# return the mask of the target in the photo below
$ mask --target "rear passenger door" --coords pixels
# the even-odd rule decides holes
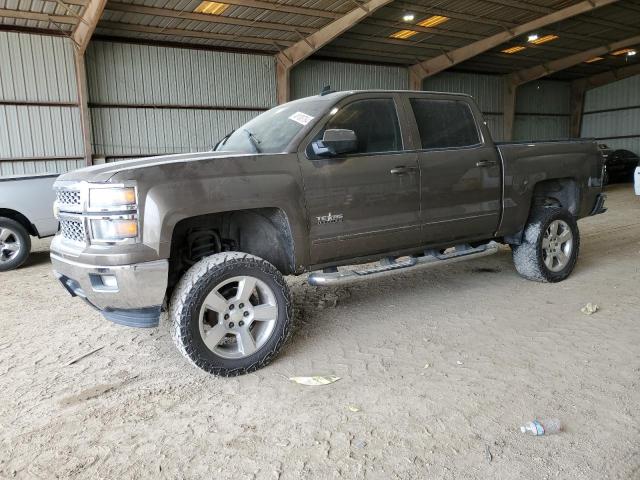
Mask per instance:
[[[317,265],[339,260],[402,249],[420,244],[420,225],[419,176],[416,153],[406,150],[401,118],[400,97],[396,94],[377,93],[350,96],[336,105],[305,142],[306,147],[300,156],[309,221],[312,261]],[[358,141],[357,151],[332,157],[316,157],[310,147],[312,141],[322,138],[326,129],[346,129],[355,131]]]
[[[421,172],[421,217],[423,242],[427,244],[460,240],[489,239],[497,229],[501,208],[501,166],[497,152],[486,129],[479,128],[476,118],[481,118],[474,105],[466,97],[436,96],[408,96],[407,109],[413,114],[415,121],[414,137],[417,144],[419,165]]]

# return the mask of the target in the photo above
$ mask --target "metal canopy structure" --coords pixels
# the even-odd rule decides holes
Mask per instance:
[[[229,0],[213,2],[215,9],[204,9],[200,0],[107,0],[94,34],[104,37],[114,37],[143,42],[161,42],[257,52],[275,55],[297,44],[299,49],[312,44],[308,39],[342,21],[340,31],[335,30],[320,44],[311,48],[310,55],[349,60],[423,66],[412,69],[431,75],[428,66],[443,63],[436,70],[453,67],[459,70],[505,74],[510,74],[623,40],[640,34],[640,0],[538,0],[531,2],[516,0],[454,0],[444,3],[438,0],[393,1],[379,2],[379,7],[368,10],[367,3],[360,0]],[[101,3],[90,0],[26,0],[19,2],[0,0],[0,28],[47,31],[58,34],[75,35],[92,27],[91,13],[99,12]],[[551,78],[571,80],[587,77],[625,66],[639,60],[623,55],[603,54],[599,59],[578,64],[551,74]],[[532,33],[544,41],[531,42],[527,37]],[[473,48],[480,44],[489,48]],[[465,52],[459,59],[456,52]]]

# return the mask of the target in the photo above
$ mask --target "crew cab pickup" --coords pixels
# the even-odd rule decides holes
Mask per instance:
[[[55,198],[52,186],[59,174],[23,175],[0,178],[0,272],[11,270],[19,267],[29,258],[31,247],[31,236],[35,236],[40,238],[53,236],[58,229],[58,222],[53,213],[53,205]]]
[[[270,362],[291,333],[292,303],[284,275],[312,272],[307,281],[314,285],[327,285],[389,273],[396,270],[444,263],[496,252],[498,242],[511,245],[516,270],[527,279],[552,283],[565,279],[575,266],[579,247],[577,219],[605,211],[602,191],[603,161],[595,141],[581,140],[495,144],[473,99],[466,95],[411,91],[342,91],[302,99],[275,107],[236,129],[217,143],[214,151],[131,160],[86,168],[62,176],[55,185],[61,230],[52,243],[51,256],[56,276],[71,295],[82,297],[112,321],[129,326],[157,326],[163,309],[167,311],[175,344],[193,364],[213,374],[228,376],[250,372]],[[376,266],[346,267],[377,262]]]

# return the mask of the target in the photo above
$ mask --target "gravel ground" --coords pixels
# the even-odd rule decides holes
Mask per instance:
[[[567,479],[640,479],[640,334],[638,286],[640,282],[640,202],[628,186],[611,188],[608,214],[581,220],[582,249],[576,272],[565,282],[553,285],[528,282],[516,275],[508,248],[490,257],[328,289],[311,288],[300,278],[289,278],[295,299],[297,326],[291,342],[270,366],[246,377],[215,379],[189,366],[173,346],[166,325],[148,331],[114,326],[80,301],[69,298],[53,278],[43,240],[27,266],[0,276],[0,323],[0,478],[178,478],[289,479],[312,478]],[[560,417],[566,430],[558,435],[537,438],[520,434],[519,425],[533,418]],[[328,386],[310,387],[289,382],[288,376],[333,373],[342,379]],[[589,317],[579,310],[588,302],[598,303],[600,310]],[[70,361],[97,348],[101,350],[70,365]]]

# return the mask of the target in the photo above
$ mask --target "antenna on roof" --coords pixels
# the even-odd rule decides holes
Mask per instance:
[[[336,91],[331,89],[330,85],[325,85],[322,89],[319,95],[322,96],[332,93],[333,93]]]

